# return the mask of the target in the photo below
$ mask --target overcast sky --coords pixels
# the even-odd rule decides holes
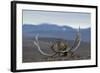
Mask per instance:
[[[78,28],[80,24],[81,29],[82,28],[89,28],[91,25],[91,14],[89,13],[82,13],[68,12],[59,12],[45,11],[37,11],[23,10],[23,24],[29,24],[38,25],[42,23],[47,23],[56,24],[60,26],[64,26],[62,25],[67,26],[69,26],[73,28]]]

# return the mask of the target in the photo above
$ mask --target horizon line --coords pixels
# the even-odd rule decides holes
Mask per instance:
[[[61,27],[65,28],[64,27],[64,26],[74,29],[80,29],[78,28],[83,29],[88,29],[92,27],[88,26],[90,27],[83,27],[79,25],[78,27],[74,27],[70,25],[58,25],[55,23],[45,23],[33,24],[24,23],[23,25],[29,25],[38,26],[46,24],[47,25],[55,25]]]

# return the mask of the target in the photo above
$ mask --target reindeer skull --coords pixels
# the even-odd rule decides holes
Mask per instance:
[[[63,41],[59,41],[51,45],[51,50],[55,53],[51,54],[45,53],[45,52],[41,50],[41,48],[39,44],[38,35],[39,37],[38,33],[35,37],[35,39],[34,43],[37,47],[39,52],[43,55],[51,57],[49,56],[53,56],[57,54],[61,54],[62,55],[60,56],[65,55],[69,52],[73,52],[77,50],[80,44],[80,27],[77,32],[76,37],[74,41],[72,46],[71,47],[66,43],[62,40]]]

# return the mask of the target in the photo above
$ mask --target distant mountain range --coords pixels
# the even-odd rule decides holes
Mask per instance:
[[[28,37],[29,38],[33,37],[37,34],[39,34],[40,37],[44,37],[57,38],[63,38],[69,40],[74,40],[76,34],[76,30],[78,29],[74,29],[70,27],[66,26],[59,26],[55,24],[41,23],[43,24],[38,25],[28,24],[24,24],[22,27],[23,37]],[[81,39],[82,41],[86,41],[89,42],[91,38],[90,39],[91,35],[91,28],[86,28],[88,29],[80,29],[81,35]]]

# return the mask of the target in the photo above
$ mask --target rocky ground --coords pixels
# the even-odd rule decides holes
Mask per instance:
[[[81,41],[80,47],[74,52],[72,53],[73,52],[68,52],[67,55],[63,56],[61,56],[58,54],[56,54],[56,55],[52,57],[48,57],[43,55],[39,52],[37,48],[34,44],[34,42],[33,44],[34,38],[32,39],[33,38],[29,39],[23,38],[23,51],[22,56],[23,54],[22,60],[23,58],[23,63],[32,62],[38,62],[53,61],[62,61],[67,60],[65,61],[70,60],[79,60],[90,59],[91,58],[90,53],[91,55],[90,50],[91,52],[90,47],[90,43],[84,42]],[[39,39],[40,46],[43,51],[49,54],[52,54],[53,52],[50,48],[51,44],[55,42],[54,41],[60,40],[61,39],[49,38],[43,38]],[[69,43],[69,46],[71,46],[73,41],[71,40],[67,40],[69,41],[65,41]]]

